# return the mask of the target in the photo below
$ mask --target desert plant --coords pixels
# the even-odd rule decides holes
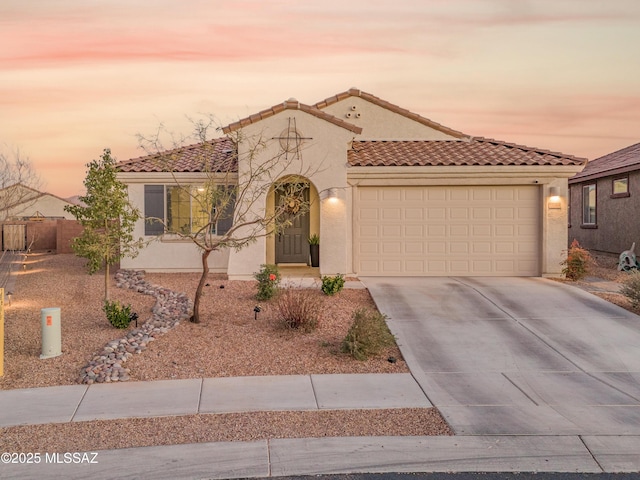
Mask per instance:
[[[629,299],[633,307],[640,310],[640,271],[634,270],[629,273],[627,278],[623,280],[622,285],[620,292]]]
[[[377,311],[369,309],[358,309],[352,316],[353,320],[347,334],[343,340],[341,348],[343,352],[348,354],[357,360],[365,360],[374,355],[378,354],[382,349],[392,346],[395,342],[394,336],[390,332],[386,324],[386,316]]]
[[[103,310],[112,326],[116,328],[123,329],[128,327],[132,319],[131,305],[123,305],[117,301],[113,301],[105,300],[103,306]]]
[[[322,285],[321,289],[323,293],[330,296],[335,294],[341,291],[344,285],[345,281],[343,275],[339,274],[334,276],[322,276]]]
[[[573,281],[579,280],[589,273],[591,267],[595,265],[595,261],[588,250],[581,247],[578,241],[574,239],[567,253],[567,258],[560,264],[565,266],[562,271],[566,278]]]
[[[310,236],[308,240],[309,245],[319,245],[319,235],[315,234],[314,234]]]
[[[302,330],[306,332],[312,331],[317,327],[319,320],[319,314],[322,308],[322,300],[316,291],[309,289],[305,289],[288,287],[282,290],[277,300],[277,308],[278,318],[286,328]]]
[[[259,300],[270,300],[277,292],[279,283],[281,278],[277,266],[272,264],[262,264],[260,270],[260,271],[254,274],[254,278],[258,281],[258,291],[256,297]]]

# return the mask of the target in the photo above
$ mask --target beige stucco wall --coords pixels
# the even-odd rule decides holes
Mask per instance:
[[[289,154],[271,174],[271,179],[264,179],[270,183],[287,175],[298,175],[309,179],[319,194],[319,214],[317,219],[311,218],[311,231],[318,230],[320,237],[320,274],[348,273],[347,250],[347,233],[350,220],[346,203],[347,175],[347,149],[354,136],[352,132],[299,110],[284,111],[274,116],[244,128],[242,134],[246,141],[240,144],[239,151],[240,164],[239,179],[248,174],[246,170],[248,162],[241,161],[249,155],[249,144],[259,138],[267,141],[267,148],[259,154],[262,159],[273,158],[283,150],[278,139],[293,122],[304,139],[299,150],[299,155]],[[250,279],[260,265],[272,259],[273,244],[262,236],[254,243],[238,251],[230,251],[228,275],[232,279]],[[338,193],[337,206],[328,206],[329,200],[325,199],[328,188],[336,188]],[[264,206],[267,202],[267,191],[255,205]]]
[[[424,125],[399,114],[369,102],[359,97],[354,96],[342,100],[326,107],[324,111],[338,118],[363,128],[362,134],[356,137],[360,140],[366,139],[405,140],[456,140],[456,138],[431,127]]]

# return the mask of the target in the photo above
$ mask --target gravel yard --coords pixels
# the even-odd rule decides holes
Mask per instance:
[[[357,361],[339,352],[341,342],[349,327],[353,311],[362,307],[375,308],[368,291],[346,289],[332,297],[325,297],[318,288],[314,293],[322,300],[321,317],[317,331],[306,333],[288,330],[278,325],[273,301],[255,302],[255,282],[233,282],[211,275],[202,301],[203,323],[195,324],[185,321],[149,344],[146,350],[132,357],[122,365],[128,369],[130,381],[233,376],[341,373],[392,373],[409,372],[398,349],[394,347],[367,361]],[[109,325],[101,308],[104,288],[104,275],[86,275],[83,260],[71,255],[35,253],[27,256],[24,270],[18,271],[12,303],[5,308],[5,375],[0,380],[0,389],[11,389],[73,384],[78,383],[80,371],[108,342],[122,337],[136,326],[121,331]],[[0,428],[3,451],[62,451],[180,443],[263,438],[376,435],[433,435],[452,434],[436,409],[400,409],[315,412],[266,412],[123,420]],[[62,356],[41,360],[40,308],[61,307]],[[192,296],[200,274],[147,274],[146,281]],[[152,297],[116,287],[112,279],[111,298],[132,306],[141,323],[151,317]],[[96,431],[118,432],[118,436],[96,435]],[[255,320],[253,308],[258,303],[262,310]],[[396,357],[396,363],[389,362],[388,357]]]
[[[332,297],[324,296],[319,289],[314,293],[322,300],[322,314],[318,329],[310,334],[284,329],[277,324],[274,301],[260,302],[255,301],[255,282],[221,280],[212,275],[202,301],[203,320],[199,325],[186,321],[148,345],[144,352],[129,359],[123,366],[129,368],[131,381],[231,376],[339,373],[396,373],[409,371],[396,346],[377,357],[364,362],[354,360],[339,352],[340,343],[350,324],[352,312],[361,307],[375,308],[368,291],[346,289]],[[26,270],[19,271],[12,304],[6,307],[5,376],[0,379],[2,389],[51,386],[77,383],[80,371],[107,342],[121,337],[135,325],[120,331],[110,325],[101,309],[105,277],[101,274],[90,276],[84,272],[84,260],[71,255],[31,254],[26,261]],[[40,308],[61,307],[62,356],[40,360],[41,342]],[[146,274],[146,281],[193,296],[200,274],[183,273],[179,274]],[[112,281],[111,298],[133,306],[133,310],[139,314],[139,324],[149,318],[154,301],[152,297],[119,288]],[[255,320],[253,308],[258,303],[262,310]],[[389,355],[398,358],[396,363],[387,362]]]

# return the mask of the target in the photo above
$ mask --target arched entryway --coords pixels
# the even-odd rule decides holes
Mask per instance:
[[[296,209],[296,196],[303,202],[308,203],[308,211],[299,215],[294,215],[291,225],[268,237],[266,243],[266,255],[267,263],[272,263],[280,265],[306,265],[310,264],[309,253],[309,237],[314,234],[319,234],[319,226],[320,220],[318,191],[311,181],[306,178],[298,176],[292,176],[275,182],[270,191],[267,200],[267,210],[275,211],[275,206],[290,200],[292,212]],[[294,198],[287,198],[288,192],[295,192]]]

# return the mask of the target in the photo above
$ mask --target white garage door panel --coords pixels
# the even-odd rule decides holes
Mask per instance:
[[[497,276],[502,275],[539,276],[540,234],[539,188],[534,186],[455,186],[451,187],[359,187],[356,200],[357,227],[355,231],[354,257],[356,272],[361,275],[460,275]]]

